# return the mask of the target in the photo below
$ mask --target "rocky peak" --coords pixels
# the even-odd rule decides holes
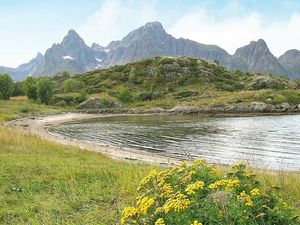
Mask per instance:
[[[295,49],[293,49],[286,52],[281,56],[278,59],[281,64],[286,70],[290,71],[291,75],[290,78],[294,79],[297,78],[299,79],[300,73],[300,51]]]
[[[245,46],[238,49],[234,55],[234,56],[242,60],[248,67],[247,71],[260,72],[271,72],[276,75],[280,75],[287,74],[287,72],[277,60],[277,59],[270,51],[266,43],[263,39],[259,39],[258,41],[251,41],[250,44]]]
[[[127,46],[139,40],[147,39],[151,39],[154,41],[158,40],[162,40],[171,35],[167,34],[163,27],[161,23],[157,22],[149,22],[143,26],[131,32],[125,37],[122,40],[120,44],[122,46]]]
[[[67,46],[74,45],[85,45],[84,41],[78,34],[75,30],[69,30],[67,34],[63,39],[62,43],[60,44],[65,45],[69,45]]]

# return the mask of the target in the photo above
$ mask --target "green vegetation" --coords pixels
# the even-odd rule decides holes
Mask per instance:
[[[233,165],[225,175],[218,174],[215,168],[209,165],[203,160],[197,160],[188,165],[184,163],[179,167],[168,168],[160,172],[156,170],[151,171],[148,176],[142,179],[138,188],[139,196],[138,196],[134,207],[128,207],[124,209],[121,221],[122,224],[137,224],[144,225],[148,224],[163,225],[168,224],[195,225],[210,224],[208,225],[228,224],[251,225],[266,225],[299,224],[300,222],[286,202],[279,197],[278,191],[278,187],[271,187],[262,191],[262,186],[256,178],[256,174],[249,171],[244,163],[240,163]]]
[[[161,217],[166,224],[186,224],[213,223],[219,220],[226,224],[239,221],[242,217],[249,224],[264,220],[265,224],[277,224],[282,220],[286,222],[291,218],[289,210],[282,208],[281,199],[292,207],[293,212],[300,216],[300,173],[256,170],[256,178],[260,183],[253,182],[252,178],[241,177],[241,168],[233,173],[229,173],[228,168],[216,167],[215,173],[207,164],[204,170],[200,169],[185,183],[176,184],[191,167],[185,166],[182,172],[175,168],[165,169],[154,166],[116,161],[99,154],[48,142],[15,128],[10,128],[0,124],[0,224],[116,224],[120,222],[123,209],[130,205],[141,206],[136,201],[138,184],[150,178],[141,179],[153,169],[157,170],[156,175],[172,171],[172,176],[166,180],[174,191],[187,195],[186,189],[202,184],[196,181],[204,181],[204,187],[189,200],[199,199],[199,205],[189,205],[189,210],[182,212],[169,212],[165,214],[158,214],[150,218],[152,212],[168,201],[161,196],[157,197],[158,183],[151,187],[147,184],[139,189],[144,203],[149,203],[143,197],[156,197],[155,206],[145,213],[141,213],[142,219],[149,219],[153,223]],[[130,108],[140,107],[145,109],[155,107],[170,108],[181,104],[205,108],[215,106],[237,105],[256,101],[274,104],[289,103],[295,105],[300,104],[300,81],[291,81],[284,78],[269,75],[244,73],[237,71],[228,71],[214,63],[187,57],[172,58],[168,57],[155,57],[155,58],[129,64],[72,76],[67,71],[50,78],[29,78],[24,82],[13,85],[8,75],[0,75],[1,98],[7,99],[12,95],[19,95],[25,92],[29,99],[22,97],[13,97],[8,101],[0,100],[0,123],[20,117],[55,114],[64,111],[70,111],[89,97],[99,97],[101,105],[108,108],[113,108],[118,105]],[[220,192],[225,193],[222,187],[215,190],[210,189],[209,185],[221,180],[227,173],[227,179],[239,179],[239,186],[230,194],[224,194],[226,202],[229,206],[228,211],[210,198]],[[251,191],[257,187],[261,193],[268,194],[260,197],[251,196]],[[123,214],[125,222],[130,223],[127,208]],[[278,187],[285,191],[269,192],[271,186]],[[245,205],[249,196],[254,204],[251,208]],[[270,211],[261,205],[264,204],[270,208],[278,206],[278,210]],[[247,216],[259,216],[249,222]],[[122,104],[114,104],[120,101]]]
[[[63,82],[63,89],[64,93],[80,91],[84,86],[85,85],[81,82],[77,80],[70,78],[72,79],[68,79],[64,81]]]
[[[32,77],[29,77],[25,80],[24,85],[24,91],[26,95],[28,98],[33,100],[36,101],[38,97],[38,93],[37,80]]]
[[[12,94],[14,86],[13,85],[13,81],[9,75],[7,74],[0,74],[0,99],[8,100]]]
[[[123,209],[129,205],[133,205],[137,196],[136,190],[141,179],[155,167],[139,164],[122,162],[109,159],[97,153],[89,152],[75,148],[51,143],[29,134],[21,130],[0,125],[0,224],[98,224],[113,225],[119,223]],[[293,207],[299,209],[294,211],[300,215],[299,207],[300,203],[300,173],[272,172],[257,170],[257,178],[262,184],[261,191],[268,191],[267,186],[280,186],[284,191],[279,193],[286,202]],[[55,114],[65,110],[69,111],[72,108],[36,104],[23,97],[19,97],[6,101],[0,101],[0,121],[5,121],[22,116],[26,116],[46,114]],[[217,168],[218,177],[225,173],[226,168]],[[158,172],[161,170],[156,167]]]
[[[50,101],[54,93],[54,83],[47,78],[40,78],[37,82],[37,94],[42,103],[48,104]]]
[[[287,102],[291,104],[300,104],[299,97],[300,92],[299,87],[299,82],[295,81],[291,81],[282,77],[275,77],[269,74],[257,74],[244,73],[237,71],[229,71],[222,67],[214,63],[199,59],[186,57],[157,57],[137,62],[118,66],[102,70],[89,72],[72,76],[72,78],[59,74],[51,79],[55,82],[57,93],[62,93],[66,82],[78,85],[83,85],[83,89],[93,97],[108,97],[116,102],[123,102],[125,108],[132,108],[137,107],[146,108],[157,107],[168,108],[182,104],[205,108],[217,105],[235,105],[257,101],[273,104],[277,104]],[[260,98],[256,97],[260,94]]]

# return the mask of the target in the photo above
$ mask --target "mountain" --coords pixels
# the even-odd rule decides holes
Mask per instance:
[[[48,75],[52,75],[62,71],[68,71],[72,73],[79,73],[92,70],[105,68],[116,65],[120,65],[156,56],[187,56],[201,58],[218,61],[219,64],[230,70],[240,70],[246,72],[261,72],[272,73],[275,75],[284,75],[296,79],[300,79],[300,72],[299,70],[300,62],[297,57],[294,61],[293,52],[288,52],[279,59],[273,56],[264,40],[252,41],[249,45],[239,48],[234,55],[231,55],[223,49],[215,45],[206,45],[187,39],[181,38],[177,39],[166,32],[161,23],[157,22],[151,22],[131,32],[120,41],[113,41],[105,47],[93,42],[91,47],[86,45],[84,41],[74,30],[70,30],[60,44],[55,44],[46,51],[45,55],[38,54],[36,58],[27,63],[15,68],[0,67],[0,72],[5,72],[9,73],[17,80],[21,80],[30,75],[39,76]]]
[[[242,60],[247,66],[247,67],[246,71],[271,73],[275,75],[289,75],[289,72],[286,70],[284,68],[279,62],[275,56],[271,53],[265,41],[261,39],[257,40],[259,41],[252,41],[250,44],[240,48],[236,50],[234,56]]]
[[[151,22],[131,32],[120,41],[111,43],[108,47],[109,50],[108,57],[104,65],[104,67],[129,63],[142,59],[158,56],[189,56],[209,59],[219,61],[220,63],[229,67],[233,67],[240,62],[236,63],[228,53],[223,49],[214,45],[206,45],[182,38],[178,39],[175,38],[166,32],[160,22]]]
[[[293,79],[299,79],[300,69],[300,51],[298,50],[293,49],[286,52],[281,56],[278,59],[281,64],[285,69],[285,70],[289,71],[291,75],[289,76]]]
[[[54,44],[51,48],[47,50],[44,56],[42,61],[36,69],[33,75],[52,75],[62,71],[68,71],[72,73],[82,72],[95,69],[97,62],[94,56],[94,53],[92,49],[86,45],[82,38],[73,30],[70,30],[63,40],[60,44]]]

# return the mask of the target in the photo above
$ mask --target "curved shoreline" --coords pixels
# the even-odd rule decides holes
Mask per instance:
[[[54,135],[49,131],[53,126],[57,126],[64,123],[84,121],[85,120],[97,119],[106,117],[121,116],[133,116],[133,114],[96,114],[74,113],[65,113],[49,116],[44,116],[36,117],[22,118],[7,122],[6,125],[10,127],[15,127],[20,128],[30,133],[30,134],[38,136],[45,140],[68,146],[76,147],[81,149],[100,153],[112,159],[142,162],[153,164],[159,164],[171,166],[172,165],[176,165],[180,163],[179,159],[161,156],[144,151],[127,148],[120,148],[108,146],[103,146],[73,139],[66,138],[58,135]]]
[[[62,114],[34,117],[30,117],[13,120],[6,123],[7,126],[20,128],[33,135],[38,136],[47,141],[74,147],[84,150],[96,152],[100,153],[110,158],[117,160],[123,160],[133,162],[142,162],[150,164],[169,166],[177,165],[181,163],[183,159],[178,159],[153,153],[143,150],[136,150],[131,148],[121,147],[106,146],[65,137],[51,132],[51,128],[68,123],[76,123],[82,121],[90,120],[109,117],[128,116],[138,116],[161,115],[171,115],[169,114],[161,113],[128,114],[99,114],[77,113],[62,113]],[[251,114],[247,114],[239,115],[235,114],[230,116],[241,116],[245,117],[260,116],[269,116],[292,115],[290,114],[280,114],[276,113],[268,114]],[[253,168],[271,171],[275,171],[273,169],[269,169],[256,167]],[[217,116],[225,117],[229,115],[219,115]],[[216,116],[215,115],[206,115],[201,116]],[[221,166],[225,166],[226,165],[217,163]],[[177,114],[171,114],[172,115],[179,115]],[[295,116],[295,113],[291,114]]]

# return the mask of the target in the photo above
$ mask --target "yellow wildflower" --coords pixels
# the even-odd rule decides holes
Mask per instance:
[[[160,197],[167,198],[168,198],[173,194],[173,190],[171,185],[167,183],[165,183],[161,188],[161,192]]]
[[[167,200],[163,206],[163,209],[165,213],[168,213],[170,211],[179,212],[187,209],[191,203],[191,202],[184,194],[180,193],[177,193],[172,196],[172,197]]]
[[[137,202],[137,204],[139,207],[140,212],[141,212],[145,214],[146,214],[149,209],[149,207],[150,209],[155,202],[155,200],[156,199],[152,198],[145,197],[141,199]]]
[[[204,182],[202,181],[198,181],[192,184],[189,184],[185,190],[188,195],[192,195],[195,194],[197,190],[202,189],[203,189],[204,185]]]
[[[190,225],[204,225],[196,220]]]
[[[123,211],[121,220],[121,224],[125,224],[126,220],[132,217],[138,216],[138,209],[134,207],[126,207]]]
[[[245,205],[247,206],[251,206],[249,207],[253,206],[253,202],[250,196],[243,191],[243,193],[242,191],[238,197],[237,195],[237,200],[240,201],[245,201]]]
[[[155,225],[165,225],[164,220],[161,218],[160,218],[156,220]]]
[[[234,180],[230,179],[226,180],[228,179],[222,179],[224,180],[220,180],[213,183],[208,186],[211,189],[216,189],[221,187],[225,187],[226,192],[227,191],[231,191],[234,187],[240,186],[240,181],[236,179]]]
[[[158,173],[157,172],[156,170],[153,170],[149,172],[148,176],[144,177],[141,181],[139,185],[138,190],[140,189],[149,183],[152,179],[156,177]]]
[[[251,190],[250,194],[253,196],[260,196],[261,194],[260,190],[258,188],[254,188],[256,189]]]

